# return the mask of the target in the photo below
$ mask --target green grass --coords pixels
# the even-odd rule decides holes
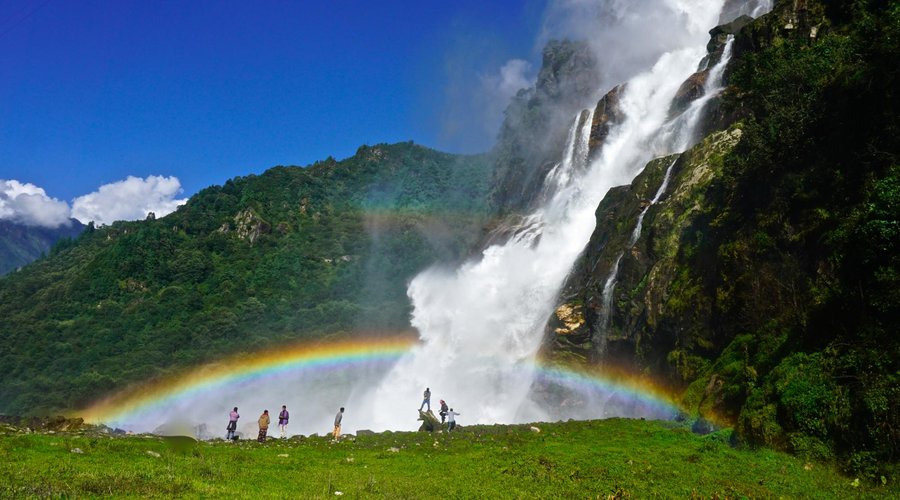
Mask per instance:
[[[892,485],[857,485],[828,465],[807,463],[796,457],[769,450],[740,450],[728,446],[728,431],[700,437],[691,433],[683,424],[613,419],[600,421],[537,424],[541,432],[530,431],[528,426],[472,426],[453,434],[384,433],[333,443],[326,437],[294,438],[286,441],[274,440],[260,446],[256,441],[199,443],[188,448],[174,447],[159,437],[11,433],[0,437],[0,496],[144,496],[334,498],[341,491],[343,497],[442,498],[590,498],[702,497],[709,498],[775,497],[882,497],[900,494]]]

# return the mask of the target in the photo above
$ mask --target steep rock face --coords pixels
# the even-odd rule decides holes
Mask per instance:
[[[632,184],[612,189],[597,209],[597,227],[582,257],[576,265],[563,294],[564,298],[548,325],[551,347],[575,353],[583,359],[601,363],[623,360],[637,368],[650,366],[665,370],[667,354],[677,339],[670,331],[666,340],[661,339],[660,322],[667,312],[667,290],[675,278],[674,261],[686,228],[703,208],[701,194],[721,168],[722,157],[739,141],[741,132],[739,127],[712,135],[684,154],[659,158],[650,162]],[[657,204],[649,207],[643,221],[641,235],[633,246],[629,246],[639,215],[662,183],[665,171],[671,164],[672,170],[669,188]],[[606,282],[620,255],[616,286],[614,290],[609,324],[604,328],[604,306],[602,299]]]
[[[900,10],[879,2],[847,4],[796,0],[777,2],[770,13],[737,31],[722,109],[742,120],[724,132],[716,132],[678,159],[669,194],[647,211],[641,236],[632,248],[622,248],[639,210],[640,185],[613,189],[600,206],[593,241],[573,273],[561,301],[569,309],[583,308],[584,324],[567,330],[563,316],[553,315],[547,337],[552,355],[626,366],[664,382],[682,393],[686,408],[732,421],[741,440],[788,449],[803,455],[839,459],[852,473],[876,479],[900,458],[900,340],[895,331],[900,312],[900,190],[900,113],[898,109]],[[601,347],[596,330],[602,310],[595,302],[620,252],[622,256]]]
[[[620,101],[625,88],[624,84],[615,87],[611,90],[599,100],[594,110],[589,139],[590,155],[596,155],[607,137],[612,126],[620,123],[624,120],[625,116],[620,106]]]
[[[598,78],[597,62],[588,46],[584,43],[567,41],[552,41],[544,48],[542,65],[534,87],[521,90],[508,106],[494,152],[495,168],[491,198],[492,208],[501,213],[522,211],[532,203],[544,177],[560,157],[568,131],[577,112],[595,97]]]
[[[707,56],[700,62],[700,69],[685,81],[677,91],[669,110],[669,115],[674,116],[688,108],[691,102],[703,96],[710,70],[721,61],[728,40],[754,20],[748,16],[741,16],[732,21],[715,27],[709,32],[710,40],[707,45]],[[738,118],[734,114],[724,112],[721,108],[722,96],[715,96],[706,103],[705,116],[699,126],[699,135],[704,136],[716,130],[721,130],[726,128]],[[723,80],[727,85],[727,67],[726,72],[723,76]]]
[[[251,209],[248,208],[239,212],[234,218],[235,228],[235,232],[238,238],[245,239],[251,244],[264,234],[269,234],[271,231],[271,225],[263,219]]]

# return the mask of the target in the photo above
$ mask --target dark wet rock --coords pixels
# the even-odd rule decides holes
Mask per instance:
[[[672,101],[669,112],[670,117],[674,116],[682,112],[688,108],[691,102],[703,96],[709,72],[706,68],[704,70],[695,73],[682,83]]]
[[[622,123],[625,117],[620,105],[620,101],[625,89],[625,84],[616,86],[612,89],[599,100],[594,111],[589,140],[589,151],[592,156],[597,154],[608,136],[612,126]]]
[[[717,53],[721,54],[721,52],[727,42],[729,36],[734,36],[742,29],[754,20],[750,17],[745,15],[739,17],[731,22],[714,27],[709,33],[711,38],[707,45],[707,53],[712,54]],[[716,63],[717,61],[711,61],[710,67]]]

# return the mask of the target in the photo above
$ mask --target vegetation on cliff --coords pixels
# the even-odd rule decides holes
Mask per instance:
[[[897,102],[900,49],[900,6],[889,2],[776,2],[773,12],[747,25],[737,34],[722,113],[739,121],[740,140],[710,156],[704,153],[718,143],[715,134],[679,159],[668,197],[648,211],[640,241],[624,255],[618,277],[603,362],[622,361],[685,390],[685,403],[700,411],[730,418],[744,443],[768,445],[819,458],[837,457],[848,470],[875,479],[900,459],[900,340],[896,334],[900,311],[900,113]],[[584,274],[569,287],[568,302],[585,304],[584,336],[596,337],[598,300],[614,254],[619,253],[640,209],[633,199],[647,198],[647,190],[636,183],[607,201],[620,215],[607,220],[599,212],[596,238],[613,242],[613,248],[589,251],[580,269]],[[696,161],[699,153],[712,161]]]

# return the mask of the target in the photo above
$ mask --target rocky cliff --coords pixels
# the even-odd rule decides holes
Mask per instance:
[[[533,203],[546,174],[560,158],[572,118],[597,94],[598,63],[589,47],[583,43],[568,41],[552,41],[544,48],[541,68],[534,87],[520,90],[506,109],[497,144],[492,153],[495,160],[495,171],[492,183],[491,204],[495,211],[502,213],[523,211]]]
[[[771,445],[818,458],[838,457],[848,470],[873,478],[900,457],[900,343],[895,330],[900,313],[900,203],[897,90],[900,8],[881,2],[859,2],[853,6],[833,2],[781,1],[767,15],[751,22],[746,17],[712,31],[711,58],[724,34],[734,34],[734,55],[726,73],[729,85],[720,102],[707,109],[704,140],[680,156],[653,160],[631,185],[612,189],[598,208],[595,234],[571,275],[547,330],[547,356],[634,370],[667,384],[694,411],[732,421],[744,443]],[[672,165],[671,183],[657,204],[647,206],[668,165]],[[689,102],[703,76],[701,71],[684,85],[678,96]],[[637,240],[632,238],[639,215],[647,208]]]

